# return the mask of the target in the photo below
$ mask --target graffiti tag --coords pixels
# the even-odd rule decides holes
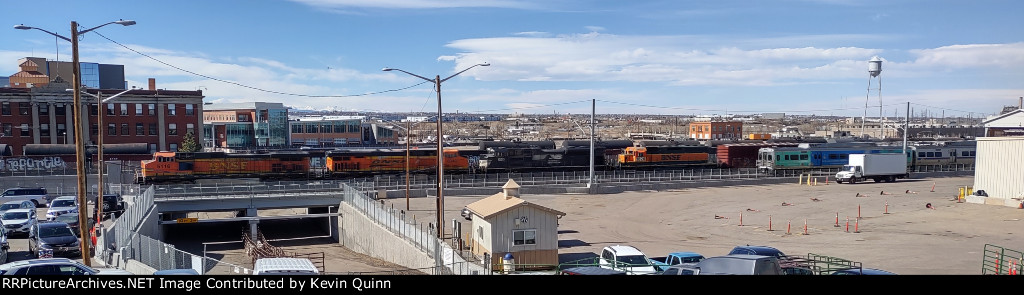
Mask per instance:
[[[9,158],[0,163],[0,170],[3,170],[15,172],[40,170],[63,169],[67,167],[67,165],[60,157],[46,157],[44,158]]]

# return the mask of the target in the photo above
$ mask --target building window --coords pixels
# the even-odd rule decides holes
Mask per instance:
[[[98,106],[94,104],[90,104],[89,107],[90,115],[93,116],[97,116],[98,112]]]
[[[148,115],[155,115],[156,111],[155,110],[155,104],[148,104],[147,109],[148,107]]]
[[[27,137],[31,135],[30,133],[29,124],[22,124],[20,127],[20,136],[25,137]]]
[[[1,103],[0,104],[0,114],[5,115],[11,115],[11,109],[10,102],[3,102]]]
[[[114,112],[115,104],[111,103],[109,103],[108,105],[107,103],[107,108],[106,115],[111,116],[115,115],[114,114]]]
[[[66,115],[66,109],[65,104],[56,104],[55,107],[55,114],[59,116],[63,116]]]
[[[50,129],[48,124],[41,124],[40,127],[40,135],[43,136],[50,136]]]
[[[177,129],[176,124],[169,124],[168,127],[168,135],[177,135]]]
[[[145,129],[143,123],[136,123],[136,136],[140,136],[145,135]]]
[[[185,131],[186,133],[184,134],[190,134],[195,135],[194,124],[187,124],[186,131]]]
[[[26,102],[20,102],[19,105],[19,114],[22,115],[29,115],[31,106],[30,103]]]
[[[155,123],[150,123],[149,126],[149,135],[157,135],[157,124]]]
[[[0,137],[13,136],[12,132],[13,128],[13,124],[9,123],[3,123],[2,126],[2,133],[0,133]]]
[[[192,104],[187,104],[185,105],[186,109],[186,116],[190,116],[194,115],[194,105]]]
[[[237,122],[250,122],[249,115],[245,114],[238,114],[237,117]]]
[[[49,105],[45,103],[42,103],[38,104],[38,111],[39,115],[48,115],[48,113]]]
[[[304,133],[303,130],[302,125],[300,124],[293,124],[291,127],[292,130],[291,130],[293,134],[299,134]]]
[[[57,124],[57,135],[60,136],[66,136],[66,125],[64,124]]]
[[[513,230],[513,245],[536,245],[536,230],[531,229],[529,230]]]
[[[167,115],[170,116],[174,116],[176,115],[176,111],[175,104],[167,104]]]
[[[112,123],[109,123],[107,127],[107,135],[112,135],[110,136],[116,135],[116,124]]]
[[[90,131],[92,136],[97,136],[98,134],[99,126],[96,124],[91,124]]]
[[[157,150],[157,145],[154,143],[150,143],[149,146],[149,152],[151,153],[155,153]]]
[[[128,104],[121,104],[120,106],[121,112],[121,116],[127,116],[128,114]]]
[[[121,126],[121,134],[122,136],[126,136],[130,135],[130,131],[129,124],[125,123],[122,123]]]
[[[173,152],[177,152],[178,148],[178,144],[174,143],[171,143],[170,146],[170,151]]]
[[[142,104],[135,104],[135,114],[136,116],[140,116],[143,115],[143,111]]]

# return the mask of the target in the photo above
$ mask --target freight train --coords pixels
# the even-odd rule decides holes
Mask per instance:
[[[207,178],[313,179],[328,178],[335,179],[389,173],[403,173],[406,168],[406,148],[300,150],[254,153],[199,152],[194,153],[166,152],[149,153],[143,144],[133,145],[108,145],[104,158],[140,163],[136,180],[143,183],[187,182]],[[726,168],[759,168],[763,171],[837,167],[846,163],[849,153],[901,152],[902,148],[869,144],[801,144],[783,141],[743,142],[690,142],[635,140],[604,140],[595,142],[593,162],[596,170],[630,169],[693,168],[717,167]],[[517,141],[505,142],[485,141],[471,147],[445,147],[443,155],[445,174],[545,171],[588,170],[591,161],[590,141],[571,140],[557,144],[553,141]],[[973,142],[911,147],[913,153],[908,152],[908,166],[960,164],[973,164],[975,154]],[[408,150],[409,172],[419,174],[436,174],[436,148],[417,147]],[[74,162],[74,149],[32,146],[30,157],[58,156],[68,162]]]

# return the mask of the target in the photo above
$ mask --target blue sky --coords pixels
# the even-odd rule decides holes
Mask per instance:
[[[13,30],[18,23],[70,36],[70,21],[76,21],[85,29],[120,19],[138,21],[134,26],[109,25],[83,35],[80,42],[81,61],[124,65],[129,86],[146,87],[148,78],[155,78],[160,89],[203,90],[208,102],[279,102],[298,108],[409,112],[437,112],[432,83],[416,85],[424,80],[395,71],[383,72],[381,68],[393,67],[426,77],[446,77],[480,62],[489,62],[490,67],[476,67],[441,84],[444,112],[529,113],[590,113],[590,99],[596,99],[598,114],[753,114],[765,112],[861,116],[867,99],[869,116],[879,115],[877,89],[868,95],[867,61],[876,55],[883,59],[881,99],[884,116],[902,115],[909,100],[916,115],[927,110],[934,116],[988,116],[1024,97],[1024,1],[930,1],[778,0],[749,1],[459,0],[46,1],[39,0],[35,9],[6,0],[0,15],[9,28],[0,30],[0,75],[15,74],[19,57],[33,56],[71,61],[70,44],[38,30]]]

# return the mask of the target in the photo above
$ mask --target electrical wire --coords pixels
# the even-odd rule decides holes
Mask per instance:
[[[201,74],[178,67],[138,51],[111,39],[97,32],[93,31],[96,34],[107,40],[135,53],[172,68],[200,77],[216,81],[234,85],[263,92],[275,94],[294,96],[316,98],[334,98],[353,97],[373,95],[404,90],[421,85],[431,81],[425,81],[409,86],[401,88],[359,94],[343,95],[313,95],[290,93],[264,89],[235,82],[221,79]]]
[[[503,109],[481,110],[475,112],[479,113],[483,113],[501,111],[519,110],[526,109],[530,109],[547,107],[579,103],[590,102],[590,100],[582,100],[580,101],[576,101],[560,103],[544,105],[530,106],[526,107],[508,108]]]

